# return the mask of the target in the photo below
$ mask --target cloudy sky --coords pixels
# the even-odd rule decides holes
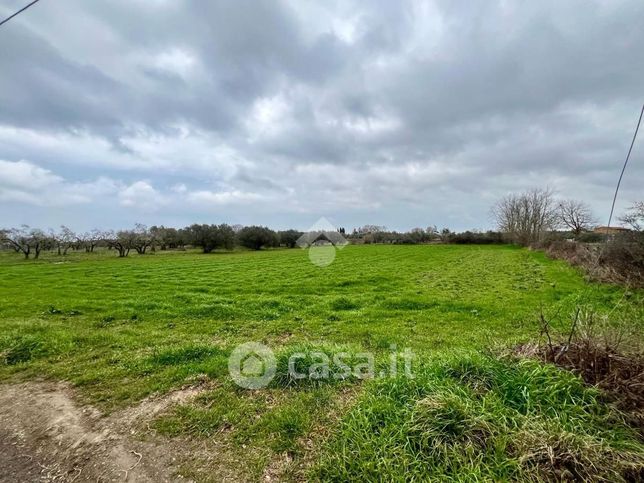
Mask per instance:
[[[396,229],[435,225],[459,229],[491,227],[489,208],[495,199],[515,190],[548,185],[564,196],[586,200],[605,224],[614,188],[644,99],[644,1],[565,0],[530,2],[508,1],[315,1],[43,0],[0,28],[0,227],[26,223],[47,228],[64,223],[76,229],[128,227],[136,222],[181,226],[194,222],[266,224],[276,228],[306,228],[323,216],[346,228],[372,223]],[[644,196],[644,144],[637,142],[622,188],[617,212]],[[2,0],[0,16],[4,18],[26,4],[28,0]]]

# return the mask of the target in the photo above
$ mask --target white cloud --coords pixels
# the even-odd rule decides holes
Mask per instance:
[[[256,193],[245,192],[236,190],[216,192],[205,190],[201,190],[187,194],[187,200],[194,204],[217,205],[240,204],[248,204],[262,200],[262,196]]]
[[[24,160],[12,162],[13,161],[0,160],[0,199],[7,202],[14,202],[40,206],[62,206],[70,204],[85,203],[90,201],[90,193],[96,192],[94,184],[77,183],[69,183],[63,178],[46,169]]]
[[[157,209],[166,204],[167,199],[148,182],[142,180],[134,183],[126,187],[119,191],[118,196],[120,204],[125,207],[134,207],[146,211],[152,211]]]
[[[0,186],[4,185],[27,190],[38,190],[61,182],[62,178],[55,175],[50,171],[23,160],[15,162],[0,160]]]

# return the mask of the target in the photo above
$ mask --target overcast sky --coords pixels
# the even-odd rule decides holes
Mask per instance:
[[[605,225],[615,185],[644,99],[644,1],[629,1],[385,1],[315,1],[43,0],[0,28],[0,227],[24,223],[45,228],[66,224],[77,230],[127,227],[136,222],[182,226],[193,222],[263,224],[278,228],[307,228],[322,216],[347,229],[367,223],[398,229],[435,225],[458,229],[491,227],[489,208],[498,197],[525,188],[548,185],[563,196],[586,200]],[[637,142],[620,194],[617,213],[644,196],[644,144]],[[25,5],[28,0],[3,0],[0,9],[3,18]]]

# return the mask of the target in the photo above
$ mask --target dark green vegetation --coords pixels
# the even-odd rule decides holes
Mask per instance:
[[[322,269],[310,263],[305,250],[240,251],[229,253],[163,252],[120,259],[106,252],[61,257],[47,254],[40,261],[26,261],[11,253],[0,253],[0,378],[7,381],[44,377],[71,381],[85,399],[107,411],[135,404],[150,393],[163,393],[194,381],[210,381],[216,387],[154,422],[154,428],[169,436],[190,435],[195,438],[227,437],[243,457],[244,474],[256,479],[276,455],[288,453],[295,463],[305,462],[319,479],[428,479],[547,479],[553,475],[586,475],[588,458],[594,458],[607,480],[618,480],[643,452],[630,431],[619,422],[619,416],[598,402],[595,393],[566,372],[532,363],[500,362],[470,354],[496,343],[509,345],[535,337],[535,321],[540,308],[568,314],[579,304],[590,304],[600,313],[620,314],[623,291],[615,286],[585,283],[579,272],[560,261],[547,260],[541,253],[505,246],[370,246],[345,247],[330,266]],[[360,383],[355,381],[295,385],[282,371],[288,355],[302,346],[351,352],[373,351],[379,364],[386,364],[391,344],[414,349],[422,366],[416,379],[391,378]],[[281,369],[268,390],[251,392],[235,387],[227,375],[227,356],[238,343],[260,340],[276,350]],[[642,324],[642,292],[635,292],[628,300],[634,324]],[[553,461],[545,448],[553,448],[568,459]],[[294,469],[284,477],[300,477]]]

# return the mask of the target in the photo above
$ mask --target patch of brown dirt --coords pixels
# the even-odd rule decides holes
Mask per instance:
[[[72,482],[88,481],[99,482],[120,481],[157,482],[186,481],[176,474],[176,469],[184,461],[194,457],[192,445],[184,441],[149,438],[145,441],[137,437],[137,427],[176,404],[186,402],[203,390],[199,387],[191,387],[160,397],[150,397],[136,407],[117,412],[107,417],[94,408],[77,404],[72,389],[65,383],[30,382],[21,384],[0,386],[0,481],[43,482],[55,481]]]

